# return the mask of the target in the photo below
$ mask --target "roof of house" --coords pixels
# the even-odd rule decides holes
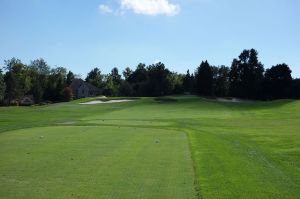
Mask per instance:
[[[77,89],[83,84],[89,88],[90,90],[97,91],[101,91],[101,89],[89,83],[84,81],[85,80],[79,79],[74,79],[71,84],[70,87],[72,90],[76,90]]]
[[[21,100],[26,99],[34,100],[34,96],[32,95],[24,95],[21,99]]]
[[[33,95],[26,95],[22,97],[19,102],[21,106],[22,105],[30,105],[34,104],[34,99]]]

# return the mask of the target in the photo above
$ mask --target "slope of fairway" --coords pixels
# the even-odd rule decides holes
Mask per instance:
[[[193,155],[196,166],[196,171],[201,187],[201,191],[203,198],[271,198],[279,198],[294,199],[299,198],[300,194],[300,116],[299,112],[300,108],[300,102],[293,102],[283,101],[270,103],[250,105],[233,105],[225,104],[240,116],[223,119],[216,118],[212,119],[200,120],[199,125],[194,125],[188,130],[192,147]]]
[[[177,131],[163,130],[105,127],[71,127],[49,127],[20,130],[4,133],[0,137],[0,163],[0,173],[1,177],[0,184],[0,198],[20,198],[24,199],[45,198],[146,198],[195,198],[193,168],[186,135]]]
[[[238,103],[220,102],[193,96],[174,96],[162,98],[142,98],[133,102],[113,104],[79,105],[84,100],[39,107],[16,107],[0,108],[0,187],[0,197],[24,198],[17,194],[25,193],[28,198],[35,198],[39,195],[51,198],[100,198],[93,196],[104,194],[102,198],[187,198],[218,199],[218,198],[265,199],[281,198],[286,199],[298,199],[300,194],[300,101],[282,100],[271,102],[259,102],[251,101]],[[65,194],[60,196],[56,189]],[[35,192],[27,187],[34,187]],[[47,145],[47,138],[51,140]],[[44,129],[46,134],[41,135]],[[44,141],[46,145],[40,145]]]

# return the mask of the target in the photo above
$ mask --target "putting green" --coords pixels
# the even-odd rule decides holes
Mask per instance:
[[[194,173],[186,134],[178,131],[144,128],[75,126],[59,126],[57,127],[49,127],[33,128],[11,131],[0,134],[0,177],[0,198],[20,198],[24,199],[45,198],[130,198],[170,198],[174,199],[195,198]]]

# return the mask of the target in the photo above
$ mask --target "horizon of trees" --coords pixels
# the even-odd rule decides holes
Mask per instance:
[[[231,66],[211,66],[208,61],[202,61],[193,74],[188,70],[186,74],[179,74],[171,71],[161,62],[147,66],[141,62],[134,71],[128,67],[120,74],[118,68],[114,67],[109,74],[102,74],[100,68],[94,68],[86,76],[85,81],[99,88],[103,89],[103,94],[109,96],[160,96],[176,94],[195,94],[203,96],[232,97],[250,99],[269,100],[289,98],[300,99],[300,79],[292,79],[292,72],[288,65],[284,63],[273,66],[265,70],[263,65],[258,59],[258,52],[254,49],[242,51],[238,58],[233,59]],[[37,59],[32,61],[27,65],[23,63],[19,59],[13,58],[4,62],[3,70],[0,69],[0,104],[5,103],[9,105],[18,100],[25,95],[33,95],[36,103],[40,103],[46,101],[58,102],[63,101],[68,101],[72,99],[72,91],[69,87],[73,79],[80,77],[63,67],[51,68],[44,59]]]

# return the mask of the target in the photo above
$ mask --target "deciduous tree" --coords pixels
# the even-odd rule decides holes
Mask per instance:
[[[283,63],[284,64],[279,64],[275,66],[273,66],[269,69],[267,69],[265,74],[264,89],[266,97],[269,98],[274,99],[287,98],[289,93],[289,89],[291,85],[292,81],[291,71],[288,65]]]
[[[258,52],[254,49],[249,50],[245,50],[240,54],[239,59],[234,59],[231,67],[230,78],[230,93],[235,97],[249,98],[253,99],[262,97],[262,89],[264,68],[262,64],[258,60]]]
[[[6,86],[6,98],[7,98],[9,105],[12,100],[18,100],[26,93],[30,90],[31,84],[31,79],[30,79],[28,67],[25,65],[19,60],[15,58],[10,59],[12,60],[6,60],[5,63],[6,67],[5,68],[7,71],[4,77],[4,79]]]

